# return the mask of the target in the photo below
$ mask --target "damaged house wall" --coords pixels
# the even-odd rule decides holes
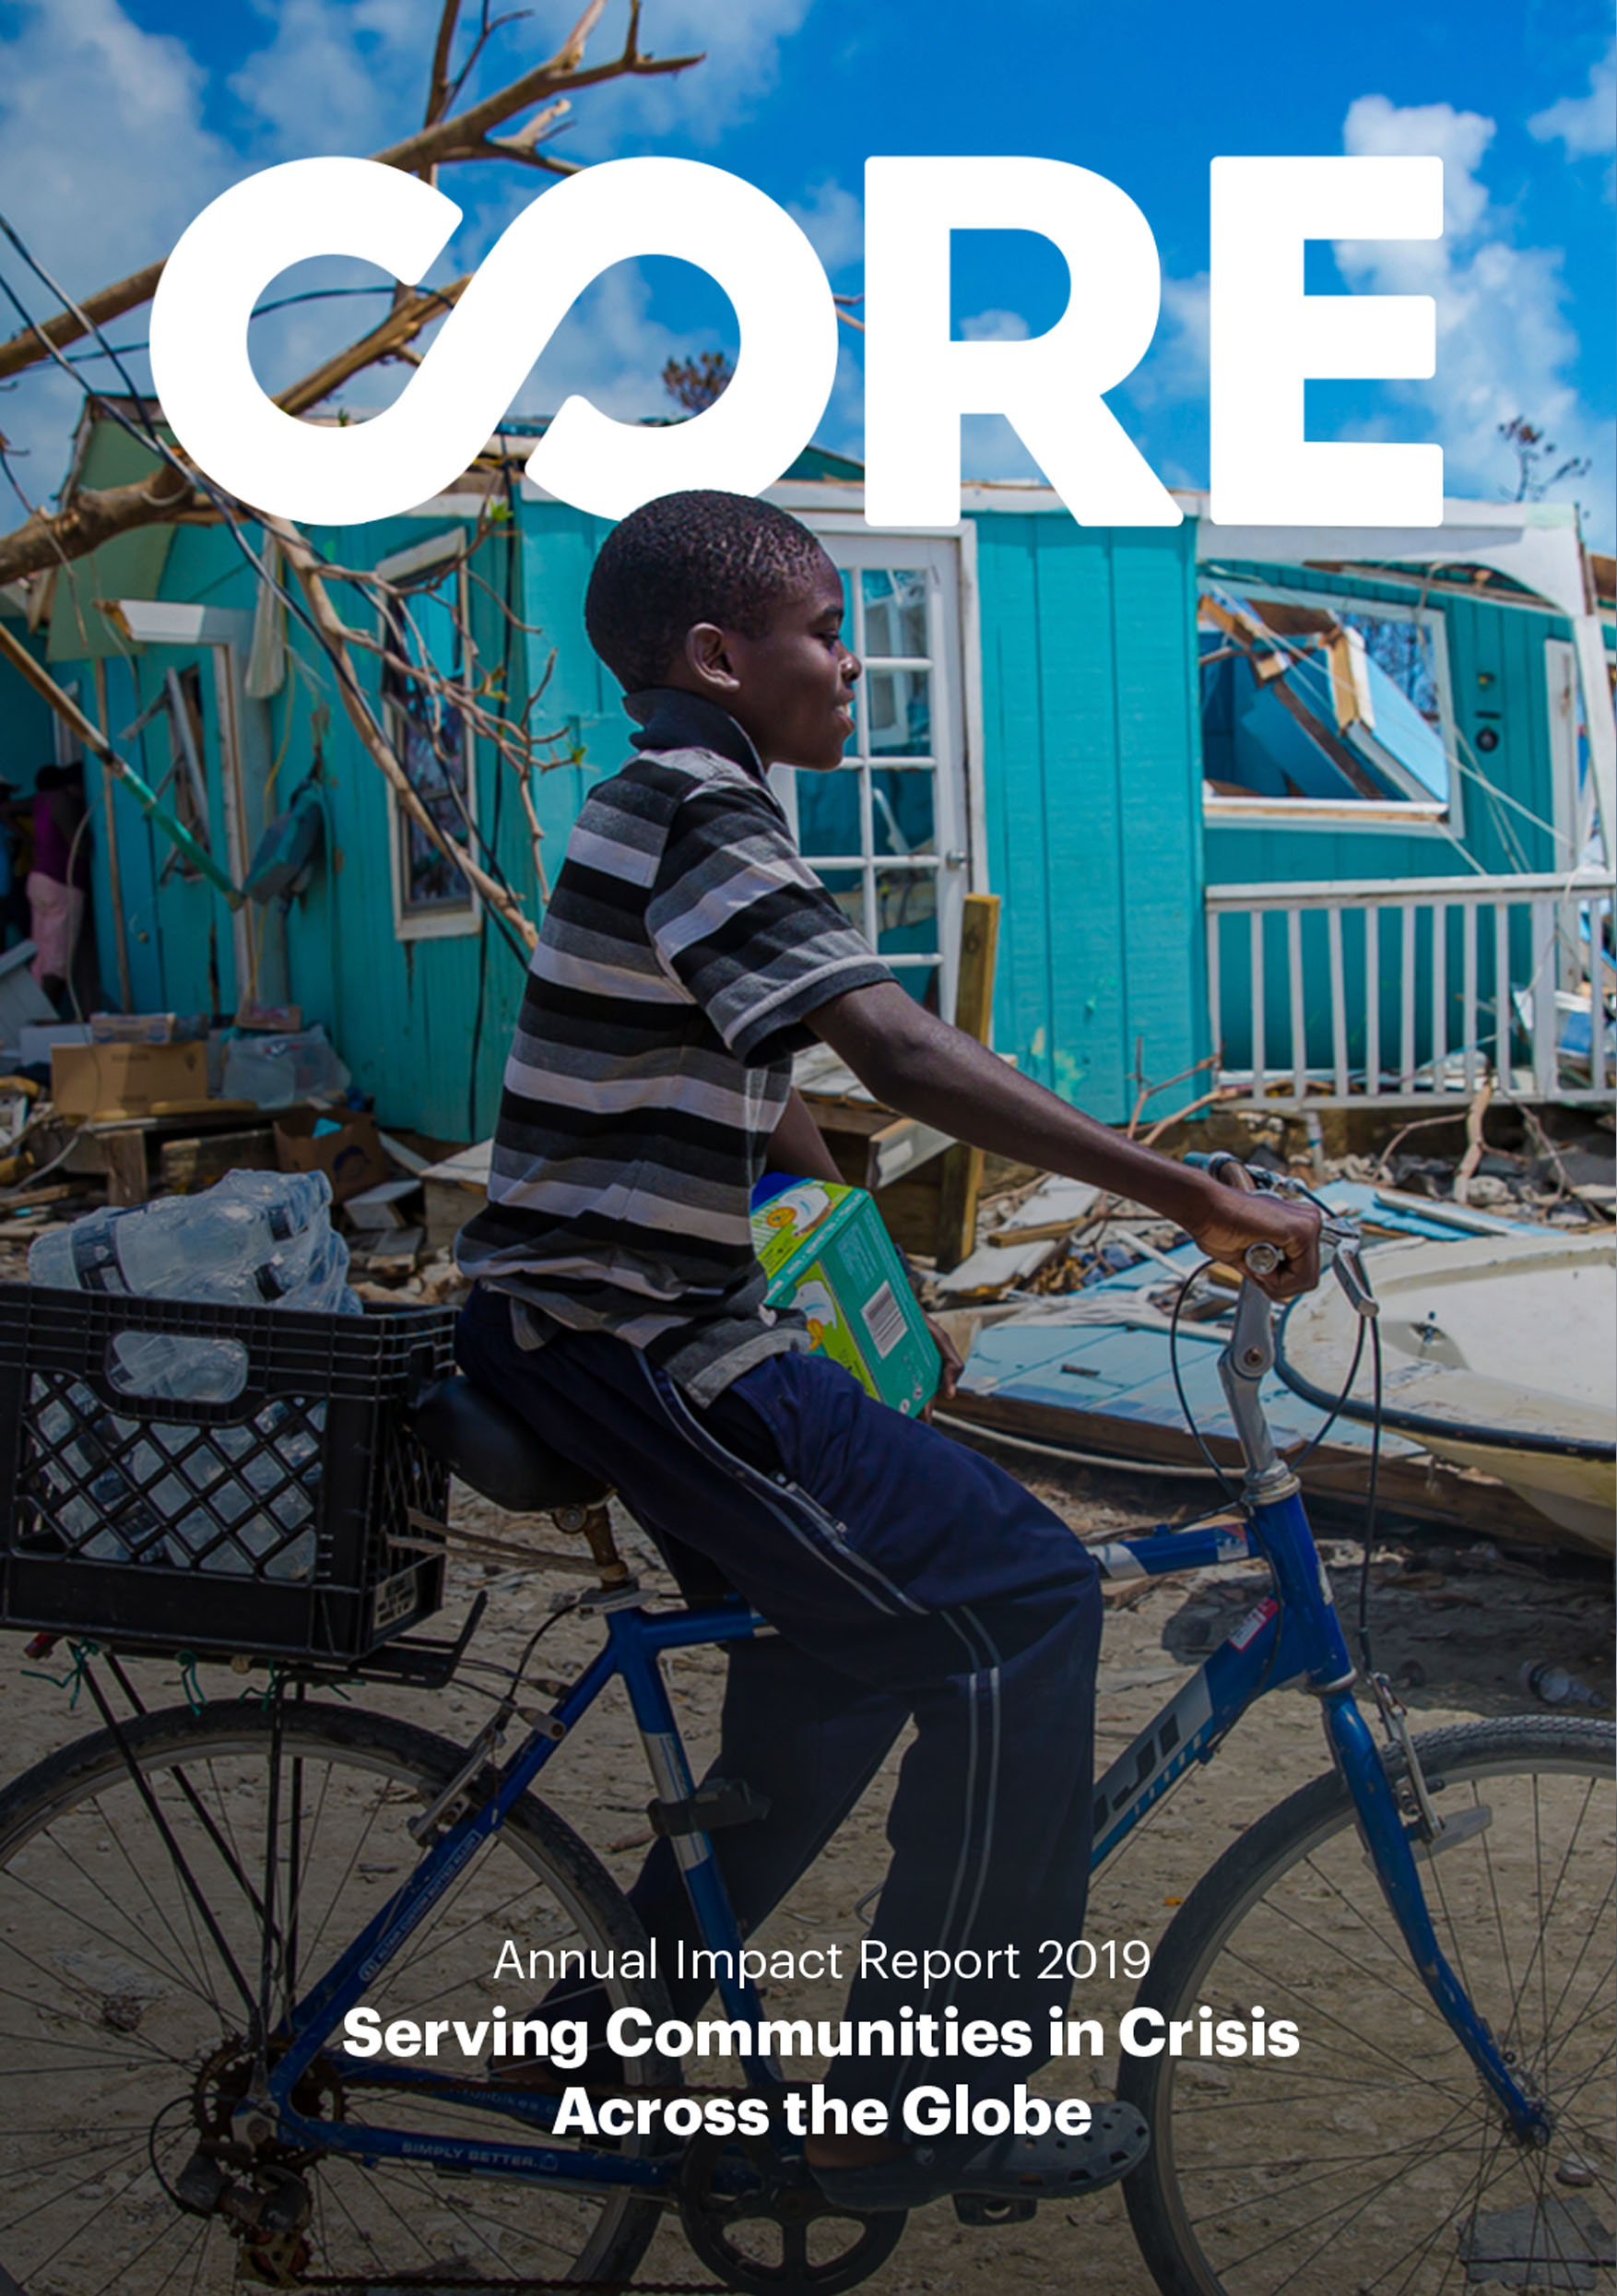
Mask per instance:
[[[1570,646],[1572,623],[1529,595],[1495,583],[1485,594],[1451,570],[1444,581],[1387,580],[1297,565],[1219,559],[1216,570],[1247,596],[1315,597],[1373,615],[1377,605],[1441,617],[1444,738],[1450,750],[1446,817],[1353,823],[1351,806],[1339,807],[1334,819],[1287,819],[1283,804],[1252,823],[1223,818],[1211,791],[1220,769],[1218,696],[1210,708],[1205,768],[1211,778],[1205,826],[1206,874],[1209,886],[1410,880],[1561,870],[1575,865],[1578,846],[1576,792],[1558,783],[1549,643]],[[1325,915],[1316,912],[1302,917],[1308,1059],[1322,1069],[1332,1059]],[[1366,1047],[1363,918],[1343,918],[1349,1059],[1358,1066]],[[1282,916],[1265,920],[1265,1023],[1269,1046],[1289,1040]],[[1397,917],[1382,921],[1380,1043],[1396,1042],[1406,963]],[[1240,1015],[1250,1004],[1251,965],[1245,919],[1227,918],[1220,945],[1226,1014]],[[1432,1042],[1433,925],[1424,916],[1414,930],[1416,1057],[1424,1061]],[[1447,1045],[1459,1042],[1461,1022],[1460,918],[1456,912],[1446,919]],[[1240,1071],[1252,1059],[1252,1040],[1237,1018],[1225,1030],[1224,1066]],[[1520,976],[1529,966],[1528,917],[1523,913],[1511,921],[1513,969]],[[1480,1000],[1492,1010],[1494,953],[1486,935],[1478,953]],[[1239,660],[1226,669],[1250,682],[1249,666]]]
[[[1082,529],[1044,488],[974,487],[957,541],[962,794],[952,829],[938,817],[940,898],[957,882],[1002,897],[994,1040],[1029,1072],[1104,1119],[1127,1118],[1136,1100],[1135,1063],[1161,1082],[1208,1057],[1207,887],[1404,880],[1552,869],[1568,858],[1551,834],[1558,803],[1545,640],[1565,645],[1571,623],[1507,586],[1351,575],[1272,561],[1209,559],[1218,528]],[[265,819],[287,806],[317,761],[325,849],[288,912],[232,911],[123,797],[114,799],[121,883],[113,892],[101,775],[89,770],[97,942],[108,1000],[116,1000],[121,937],[135,1009],[231,1012],[251,987],[323,1024],[384,1122],[451,1142],[488,1133],[523,982],[519,957],[425,852],[416,914],[400,894],[401,840],[386,785],[342,712],[330,663],[294,621],[287,624],[287,673],[263,700],[246,695],[255,578],[218,527],[178,526],[140,627],[165,629],[169,643],[144,643],[108,619],[110,652],[76,662],[52,623],[51,657],[94,716],[103,685],[109,731],[240,882]],[[1215,580],[1253,598],[1333,598],[1349,610],[1417,601],[1442,620],[1453,737],[1497,793],[1463,778],[1457,819],[1355,823],[1351,805],[1304,826],[1282,809],[1236,820],[1205,787],[1231,770],[1214,723],[1204,740],[1202,656],[1223,640],[1198,626],[1198,599]],[[507,654],[502,597],[526,629],[509,646],[510,714],[547,678],[533,723],[554,739],[530,785],[551,879],[586,790],[627,755],[627,729],[613,681],[589,649],[582,617],[588,571],[608,526],[523,488],[479,549],[466,610],[483,669]],[[330,565],[387,570],[428,592],[476,515],[477,497],[456,493],[406,517],[313,537]],[[854,467],[805,469],[781,495],[851,562],[907,565],[946,547],[868,533]],[[516,775],[479,740],[470,752],[476,833],[530,917],[543,901]],[[1228,1067],[1243,1065],[1248,920],[1232,916],[1222,929]],[[1328,1058],[1328,982],[1323,917],[1302,918],[1310,1059]],[[31,787],[30,740],[44,714],[30,694],[6,730],[0,771]],[[1363,1041],[1362,918],[1345,918],[1351,1047]],[[1267,1003],[1271,1045],[1284,1034],[1283,918],[1271,918]],[[1390,1042],[1402,971],[1394,924],[1385,925],[1382,1043]],[[200,726],[200,787],[194,791],[175,746],[176,706]],[[72,612],[101,614],[107,588],[91,561],[75,581]],[[339,582],[333,593],[355,627],[375,626],[369,598]],[[1415,947],[1425,1040],[1429,927]],[[382,700],[376,657],[355,652],[364,691]],[[243,796],[232,833],[233,775]]]

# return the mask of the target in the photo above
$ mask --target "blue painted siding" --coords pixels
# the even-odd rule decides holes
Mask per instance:
[[[1149,1075],[1163,1080],[1188,1067],[1203,1050],[1205,991],[1201,927],[1200,763],[1196,705],[1194,529],[1086,530],[1059,515],[989,513],[976,521],[985,700],[984,774],[991,888],[1002,896],[995,1040],[1031,1073],[1090,1112],[1114,1119],[1132,1107],[1137,1040]]]
[[[1204,883],[1400,877],[1549,866],[1549,834],[1473,782],[1466,789],[1464,845],[1395,833],[1203,829],[1194,530],[1083,530],[1063,515],[1009,508],[976,517],[987,883],[1002,899],[996,1040],[1032,1074],[1103,1118],[1129,1114],[1137,1057],[1151,1079],[1174,1077],[1207,1054]],[[329,667],[294,623],[290,679],[267,709],[266,754],[278,761],[258,815],[282,807],[319,752],[328,834],[325,862],[287,921],[289,994],[326,1028],[384,1121],[454,1142],[490,1129],[524,965],[494,929],[401,942],[393,925],[386,788],[341,712]],[[526,503],[481,551],[478,572],[533,631],[511,646],[508,683],[513,713],[542,685],[532,723],[558,736],[560,763],[535,783],[545,873],[552,880],[586,788],[622,763],[628,733],[614,682],[589,649],[582,621],[587,572],[608,527],[560,504]],[[1552,805],[1543,639],[1569,633],[1555,617],[1484,599],[1441,598],[1460,733],[1497,723],[1502,746],[1477,762],[1517,805],[1548,821]],[[233,1010],[239,996],[230,913],[207,884],[159,878],[169,848],[114,793],[133,1000],[148,1008]],[[157,695],[164,669],[196,664],[201,679],[216,850],[224,851],[212,654],[165,646],[106,663],[113,738]],[[542,902],[527,825],[511,772],[481,743],[474,755],[478,828],[531,915]],[[213,528],[176,529],[161,594],[250,609],[253,580],[227,536]],[[369,565],[435,531],[415,518],[317,538],[334,562]],[[116,985],[104,806],[92,774],[98,937],[104,981]],[[1305,934],[1310,1061],[1328,1059],[1324,926],[1311,919]],[[1281,567],[1251,567],[1252,574],[1298,587],[1408,598],[1410,591]],[[473,630],[484,669],[502,660],[505,629],[492,598],[474,586]],[[1395,1043],[1401,955],[1390,926],[1383,963],[1382,1042]],[[132,762],[155,784],[170,764],[162,721],[127,742]],[[1362,943],[1348,922],[1351,1052],[1363,1042]],[[1270,947],[1269,1054],[1286,1042],[1278,921]],[[1230,935],[1224,977],[1238,986],[1245,951]],[[1183,1083],[1147,1109],[1163,1114],[1197,1090]],[[50,748],[41,712],[16,723]],[[376,665],[361,654],[360,676],[375,698]],[[351,616],[357,594],[335,593]]]

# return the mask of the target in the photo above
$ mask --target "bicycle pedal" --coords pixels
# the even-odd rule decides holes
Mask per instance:
[[[987,2195],[957,2193],[951,2198],[957,2219],[963,2225],[973,2227],[990,2227],[1026,2222],[1035,2218],[1037,2204],[1033,2199],[995,2197]]]
[[[677,1838],[755,1822],[770,1815],[771,1800],[744,1781],[714,1779],[696,1790],[690,1796],[679,1800],[654,1799],[647,1806],[647,1817],[655,1833],[665,1838]]]

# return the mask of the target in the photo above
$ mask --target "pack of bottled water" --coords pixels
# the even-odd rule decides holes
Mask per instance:
[[[260,1560],[269,1580],[301,1581],[313,1572],[323,1402],[296,1412],[274,1401],[247,1424],[211,1427],[123,1419],[81,1384],[41,1413],[40,1431],[59,1451],[68,1473],[45,1468],[57,1501],[57,1521],[77,1554],[98,1560],[157,1563],[233,1575],[248,1575]],[[361,1313],[360,1303],[347,1284],[348,1249],[329,1225],[330,1188],[325,1174],[239,1171],[207,1190],[121,1211],[102,1210],[34,1241],[29,1255],[29,1281],[41,1286],[242,1306],[280,1306],[312,1312]],[[140,1398],[226,1403],[242,1391],[247,1375],[247,1351],[240,1341],[130,1331],[116,1335],[109,1374],[112,1385]]]

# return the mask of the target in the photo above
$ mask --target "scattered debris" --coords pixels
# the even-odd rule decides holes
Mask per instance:
[[[962,1316],[966,1372],[944,1424],[1011,1443],[1017,1451],[1208,1479],[1211,1471],[1187,1426],[1169,1359],[1168,1335],[1183,1281],[1201,1264],[1195,1246],[1139,1207],[1096,1204],[1068,1237],[1040,1245],[1041,1266],[988,1290],[989,1264],[1011,1258],[1008,1249],[979,1246],[983,1288],[966,1293],[973,1308]],[[1498,1474],[1435,1459],[1422,1440],[1405,1428],[1383,1431],[1383,1502],[1413,1521],[1464,1524],[1517,1542],[1552,1534]],[[1511,1197],[1512,1216],[1328,1174],[1324,1200],[1358,1216],[1368,1237],[1481,1255],[1497,1242],[1530,1252],[1546,1224],[1520,1217],[1521,1199]],[[1214,1271],[1177,1308],[1181,1382],[1196,1421],[1222,1471],[1235,1469],[1239,1459],[1216,1369],[1235,1280],[1220,1283]],[[1351,1497],[1365,1486],[1370,1429],[1344,1414],[1303,1471],[1311,1496]],[[1299,1452],[1318,1432],[1323,1413],[1272,1377],[1264,1395],[1282,1449]],[[998,1235],[1038,1222],[1045,1183],[1009,1205],[985,1207]],[[938,1303],[956,1301],[945,1278],[933,1286]],[[1447,1602],[1440,1581],[1422,1590],[1422,1600]],[[1347,1358],[1333,1379],[1316,1383],[1336,1397]],[[1604,1225],[1582,1243],[1599,1256]],[[979,1269],[967,1262],[955,1278],[976,1279]]]

